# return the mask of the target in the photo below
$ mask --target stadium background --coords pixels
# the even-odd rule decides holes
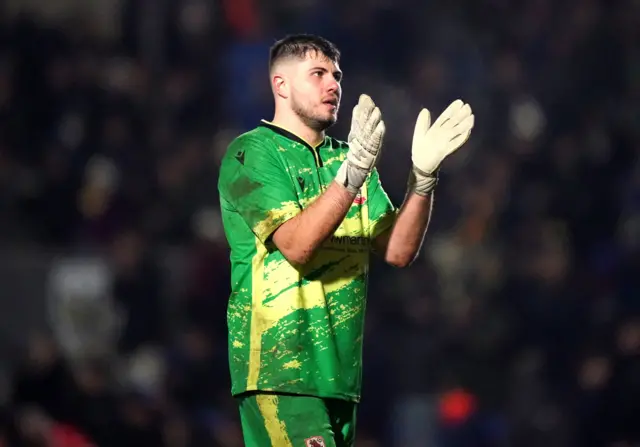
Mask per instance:
[[[334,40],[343,51],[344,91],[341,121],[330,133],[345,139],[351,110],[360,91],[370,93],[383,109],[388,131],[380,168],[383,184],[396,204],[402,200],[409,163],[411,130],[421,105],[437,113],[458,96],[473,104],[477,122],[471,141],[446,163],[436,197],[435,213],[424,249],[414,268],[397,272],[376,262],[372,269],[365,349],[364,397],[359,415],[359,447],[402,446],[630,447],[640,445],[640,2],[629,0],[387,0],[367,1],[345,0],[3,0],[0,9],[0,446],[41,446],[67,435],[65,446],[83,445],[69,434],[79,430],[100,446],[242,446],[233,401],[229,398],[224,314],[228,291],[228,256],[217,213],[217,160],[231,137],[272,115],[266,72],[268,46],[288,32],[315,32]]]

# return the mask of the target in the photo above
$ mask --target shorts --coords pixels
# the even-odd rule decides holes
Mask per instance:
[[[242,429],[246,447],[354,447],[355,441],[356,403],[337,399],[326,399],[310,396],[269,393],[249,393],[238,397]]]

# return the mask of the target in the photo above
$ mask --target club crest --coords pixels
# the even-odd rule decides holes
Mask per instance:
[[[326,447],[326,445],[323,437],[321,436],[315,436],[305,440],[305,447]]]

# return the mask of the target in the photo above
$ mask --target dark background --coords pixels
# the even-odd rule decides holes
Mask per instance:
[[[288,32],[314,32],[332,39],[343,50],[344,96],[340,121],[330,134],[345,139],[352,107],[361,91],[370,94],[382,109],[388,129],[380,169],[383,185],[398,206],[402,200],[410,161],[410,143],[416,116],[425,105],[435,114],[459,96],[473,105],[477,123],[470,142],[446,162],[437,192],[432,223],[421,257],[410,270],[394,270],[376,261],[372,268],[366,331],[364,395],[359,414],[359,446],[516,447],[632,447],[640,444],[640,3],[629,0],[451,0],[447,1],[263,0],[4,0],[0,8],[0,446],[81,446],[72,433],[79,432],[101,447],[242,446],[235,406],[229,395],[225,317],[229,288],[227,247],[220,226],[216,187],[219,159],[231,138],[273,115],[266,65],[269,45]]]

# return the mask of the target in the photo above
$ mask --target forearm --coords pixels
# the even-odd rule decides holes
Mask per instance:
[[[334,233],[344,219],[353,202],[355,195],[336,182],[332,182],[325,192],[299,214],[279,227],[273,235],[273,240],[275,244],[282,253],[292,264],[303,265],[309,261],[323,242]]]
[[[394,225],[382,243],[385,261],[390,264],[399,267],[405,267],[411,264],[415,259],[421,248],[428,226],[431,217],[433,194],[431,193],[425,196],[418,195],[409,189],[404,202],[400,209]]]

